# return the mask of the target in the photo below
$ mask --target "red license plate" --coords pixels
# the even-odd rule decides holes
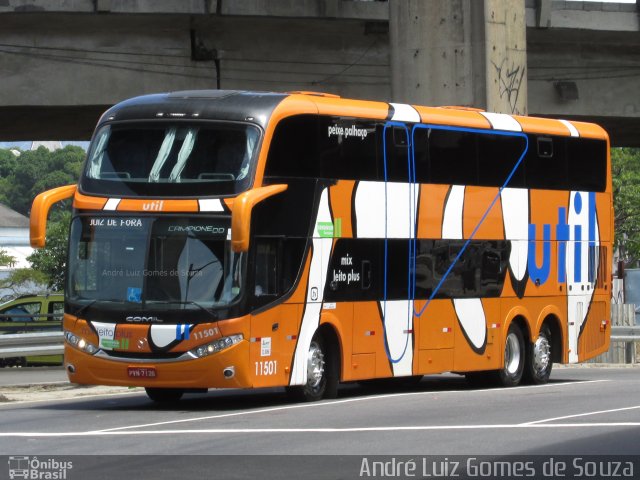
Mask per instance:
[[[157,378],[157,373],[155,367],[128,367],[128,376],[131,378]]]

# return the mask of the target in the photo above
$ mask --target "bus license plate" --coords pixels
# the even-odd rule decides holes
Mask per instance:
[[[155,367],[128,367],[128,376],[131,378],[157,378],[157,373]]]

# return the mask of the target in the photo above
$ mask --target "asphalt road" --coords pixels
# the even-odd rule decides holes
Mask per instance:
[[[68,382],[66,372],[62,366],[46,366],[44,367],[8,367],[0,368],[0,392],[3,386],[19,386],[26,385],[49,384]]]
[[[413,388],[378,389],[347,384],[340,389],[338,399],[313,403],[293,403],[282,390],[232,391],[211,391],[205,395],[187,395],[179,404],[158,407],[140,391],[116,395],[30,402],[8,402],[0,404],[0,453],[11,455],[131,455],[137,456],[172,455],[154,460],[154,465],[175,464],[175,458],[190,455],[314,455],[395,456],[454,455],[525,456],[630,455],[640,458],[640,368],[557,368],[548,385],[482,389],[469,387],[462,377],[451,374],[427,377]],[[153,478],[175,478],[164,469],[165,475]],[[634,475],[640,473],[640,462]]]

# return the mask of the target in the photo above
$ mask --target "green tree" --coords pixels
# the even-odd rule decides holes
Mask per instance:
[[[70,226],[71,215],[71,211],[63,211],[55,214],[52,219],[48,222],[45,247],[36,251],[26,259],[31,263],[33,270],[42,274],[47,286],[54,291],[62,291],[64,287],[64,283],[67,255],[69,224]]]
[[[9,149],[0,149],[0,177],[7,177],[13,173],[19,163],[18,157]]]
[[[12,264],[15,260],[15,258],[7,253],[4,249],[0,249],[0,266],[8,266]]]
[[[618,249],[620,257],[627,267],[639,265],[640,257],[640,149],[626,148],[615,148],[611,150],[614,204],[615,214],[614,220],[615,236],[615,245]]]
[[[47,289],[43,287],[49,282],[47,276],[42,272],[29,268],[21,268],[11,272],[8,277],[0,282],[0,288],[5,289],[9,289],[13,291],[15,296],[26,293],[34,294],[39,293],[46,293]]]
[[[31,293],[38,293],[33,291],[46,284],[48,280],[45,274],[39,271],[28,268],[22,268],[11,271],[7,278],[0,280],[0,289],[8,289],[13,291],[15,296],[28,290]],[[11,266],[15,262],[15,258],[7,253],[4,249],[0,249],[0,266]]]
[[[27,216],[35,196],[42,192],[59,186],[77,183],[85,155],[83,148],[68,146],[53,152],[41,147],[34,151],[21,151],[19,157],[9,150],[0,149],[0,202]],[[0,282],[0,288],[12,289],[16,293],[28,286],[32,288],[39,285],[47,285],[50,289],[61,290],[63,287],[67,250],[68,229],[70,220],[70,201],[57,204],[51,212],[47,232],[47,244],[45,248],[35,252],[28,258],[34,268],[14,270],[5,280]],[[9,265],[15,260],[0,249],[0,265]]]
[[[36,195],[48,189],[77,182],[85,154],[82,148],[74,146],[68,146],[50,153],[46,148],[41,147],[34,151],[23,151],[17,159],[14,154],[7,150],[0,150],[0,201],[23,215],[28,215],[32,202]]]

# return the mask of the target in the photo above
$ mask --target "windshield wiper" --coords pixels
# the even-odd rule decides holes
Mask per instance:
[[[207,314],[211,319],[215,320],[219,319],[217,313],[205,307],[199,303],[194,301],[170,300],[162,300],[158,301],[150,300],[152,301],[147,300],[144,304],[175,304],[184,306],[191,305],[195,306]]]
[[[75,312],[75,316],[79,317],[84,313],[92,306],[97,302],[124,303],[122,300],[118,299],[95,299],[84,305],[79,309]]]

